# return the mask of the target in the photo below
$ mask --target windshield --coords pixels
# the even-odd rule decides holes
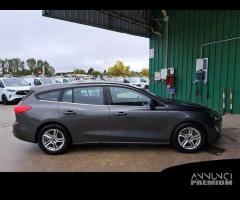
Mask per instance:
[[[25,86],[29,86],[29,85],[25,80],[18,78],[10,78],[12,79],[8,78],[10,79],[3,79],[3,81],[7,88],[8,87],[12,87]]]
[[[44,85],[51,84],[55,83],[53,82],[55,81],[49,78],[42,78],[40,79],[43,84]]]

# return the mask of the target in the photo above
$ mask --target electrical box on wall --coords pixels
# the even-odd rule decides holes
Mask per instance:
[[[168,68],[169,72],[170,75],[174,75],[174,68],[172,67],[173,68]]]
[[[154,80],[157,80],[155,81],[161,80],[161,73],[159,72],[155,72],[154,75]]]
[[[162,80],[166,80],[167,78],[168,73],[168,69],[166,68],[162,69],[161,70],[161,78]]]
[[[202,59],[197,59],[196,62],[196,71],[195,82],[202,83],[206,84],[207,83],[207,79],[208,65],[208,58],[200,58]]]

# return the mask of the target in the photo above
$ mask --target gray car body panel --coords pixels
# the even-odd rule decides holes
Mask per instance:
[[[106,142],[155,143],[161,143],[165,144],[171,142],[171,137],[176,127],[185,122],[197,122],[203,126],[207,134],[207,142],[211,143],[220,137],[219,133],[215,130],[215,125],[221,129],[221,121],[213,122],[210,117],[211,109],[197,105],[175,102],[165,102],[149,93],[128,85],[124,84],[104,82],[84,82],[83,83],[59,84],[32,88],[35,92],[27,98],[22,100],[19,104],[32,106],[32,110],[16,116],[16,121],[13,126],[13,132],[16,137],[23,140],[31,142],[36,142],[37,134],[40,129],[45,125],[51,123],[57,123],[63,125],[69,132],[72,138],[72,142],[75,144],[87,143]],[[69,103],[53,101],[38,100],[34,94],[52,90],[79,87],[82,86],[104,86],[102,87],[114,86],[125,87],[142,93],[158,101],[161,106],[157,106],[152,110],[147,106],[103,105],[97,105],[74,103]],[[69,110],[72,110],[77,113],[73,115],[65,115],[62,113]],[[115,116],[119,112],[123,112],[127,114],[123,116]]]

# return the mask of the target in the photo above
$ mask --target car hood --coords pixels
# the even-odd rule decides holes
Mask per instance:
[[[183,101],[177,100],[169,100],[168,98],[169,103],[168,103],[170,110],[171,108],[173,109],[182,110],[197,111],[211,111],[211,109],[205,106],[204,106],[197,104]]]
[[[16,87],[6,87],[6,89],[19,91],[22,90],[30,90],[30,86],[18,86]]]

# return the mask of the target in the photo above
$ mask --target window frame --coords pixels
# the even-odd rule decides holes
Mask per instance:
[[[59,102],[61,96],[63,92],[62,89],[52,89],[54,90],[50,90],[37,93],[33,96],[35,96],[37,100],[42,101],[57,102]],[[57,100],[47,100],[39,98],[39,96],[46,93],[55,92],[55,91],[59,91],[59,94]]]
[[[86,85],[82,86],[72,87],[67,88],[63,88],[60,96],[59,101],[61,103],[69,103],[73,104],[88,105],[92,105],[99,106],[108,105],[107,96],[106,86],[102,85],[87,85],[85,86]],[[94,88],[98,87],[103,89],[103,104],[90,104],[78,103],[74,102],[74,89],[81,88],[89,88],[92,87]],[[72,102],[66,102],[62,101],[63,95],[65,91],[65,90],[69,90],[71,89],[72,91]]]
[[[111,87],[117,87],[131,90],[139,93],[148,97],[152,100],[153,100],[153,99],[157,101],[159,105],[157,106],[162,107],[166,107],[164,103],[163,103],[158,99],[149,94],[144,92],[145,91],[139,90],[136,88],[132,88],[125,86],[114,85],[110,85],[108,86],[107,87],[107,91],[108,105],[113,106],[126,106],[135,107],[135,106],[139,107],[143,107],[145,106],[129,105],[116,105],[112,104],[113,102],[111,93],[110,88]]]

